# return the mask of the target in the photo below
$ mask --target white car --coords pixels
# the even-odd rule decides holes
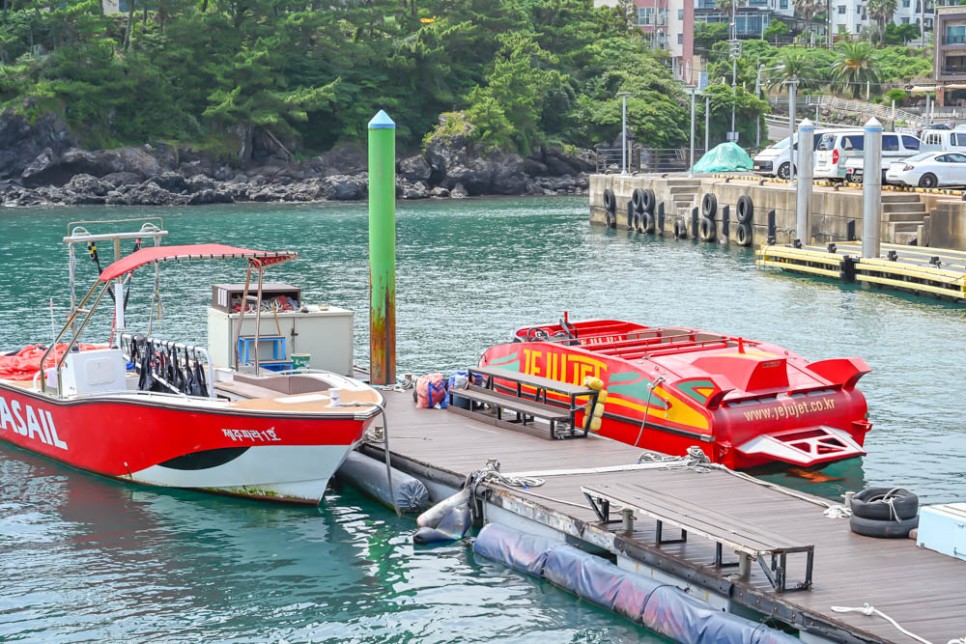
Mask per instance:
[[[919,154],[903,160],[891,163],[886,173],[886,178],[888,182],[900,185],[933,188],[940,186],[966,186],[966,154],[958,152],[929,152]]]

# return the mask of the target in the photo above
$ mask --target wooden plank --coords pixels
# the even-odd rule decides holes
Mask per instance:
[[[546,476],[542,486],[525,490],[492,485],[494,490],[539,507],[545,521],[573,522],[572,535],[597,519],[581,492],[581,487],[636,485],[735,517],[735,521],[767,531],[794,536],[796,541],[815,545],[814,576],[817,583],[807,592],[775,595],[761,571],[754,566],[749,580],[735,587],[741,593],[732,600],[747,605],[766,600],[837,625],[865,641],[906,641],[885,619],[832,612],[830,606],[861,606],[867,602],[925,639],[940,643],[966,635],[966,612],[962,607],[963,590],[966,586],[966,563],[916,546],[913,540],[874,539],[852,534],[847,519],[825,518],[822,503],[835,503],[798,491],[799,498],[717,469],[703,471],[659,468],[617,472],[579,472],[562,476]],[[393,453],[426,467],[461,479],[486,465],[484,456],[499,459],[503,473],[526,472],[539,477],[539,472],[636,464],[640,449],[592,434],[580,441],[551,441],[529,434],[504,431],[463,416],[432,409],[416,409],[410,393],[385,392]],[[715,545],[701,538],[657,549],[653,544],[654,529],[639,523],[631,535],[623,535],[647,551],[675,556],[681,565],[728,580],[734,569],[714,570]]]
[[[462,397],[474,401],[549,420],[561,421],[570,420],[570,413],[558,407],[551,406],[488,390],[472,389],[452,390],[449,395]]]

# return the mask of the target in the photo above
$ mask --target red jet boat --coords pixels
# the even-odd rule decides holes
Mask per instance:
[[[650,327],[618,320],[569,321],[566,314],[560,323],[522,328],[515,333],[514,342],[490,347],[481,357],[481,364],[580,385],[589,377],[602,380],[606,394],[600,434],[636,446],[673,455],[685,455],[689,447],[698,445],[711,461],[737,470],[778,463],[812,467],[864,455],[863,442],[870,427],[864,395],[855,387],[859,379],[871,370],[861,358],[838,358],[811,362],[774,344],[681,327]]]
[[[64,240],[72,244],[111,240],[116,250],[123,239],[153,238],[154,247],[140,248],[101,270],[96,283],[76,305],[63,329],[50,347],[29,347],[14,355],[0,356],[0,439],[93,473],[149,485],[195,489],[276,501],[318,504],[330,478],[382,410],[382,395],[361,381],[331,372],[305,369],[276,372],[260,366],[256,345],[254,362],[237,368],[212,365],[205,347],[124,333],[124,294],[134,271],[156,267],[159,262],[195,260],[238,260],[248,264],[243,300],[250,303],[253,318],[261,311],[262,269],[297,258],[296,252],[251,250],[218,244],[159,246],[163,231],[153,226],[129,233],[90,235],[80,226]],[[78,345],[78,338],[91,321],[106,293],[112,295],[115,336],[109,345]],[[73,304],[74,265],[71,261],[71,300]]]

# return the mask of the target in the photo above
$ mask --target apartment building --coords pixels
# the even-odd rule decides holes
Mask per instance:
[[[966,106],[966,6],[937,7],[935,18],[936,22],[934,54],[934,75],[937,85],[936,100],[938,106]]]

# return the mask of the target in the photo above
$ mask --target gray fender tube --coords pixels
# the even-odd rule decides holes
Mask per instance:
[[[423,483],[409,475],[393,468],[392,473],[392,495],[390,491],[386,475],[386,464],[354,451],[349,453],[345,461],[335,475],[340,479],[348,482],[387,506],[398,508],[400,512],[409,513],[418,512],[429,505],[429,493]]]
[[[438,503],[417,518],[417,523],[419,527],[412,537],[415,544],[428,544],[453,541],[463,539],[473,522],[469,505],[470,497],[470,492],[468,488],[464,489]]]
[[[417,519],[417,525],[420,527],[427,527],[434,528],[438,526],[441,521],[452,509],[461,505],[468,505],[470,501],[470,492],[469,488],[464,488],[455,494],[439,502],[421,514]]]
[[[712,642],[746,642],[750,644],[801,644],[799,639],[751,620],[724,612],[674,586],[624,570],[601,558],[568,545],[491,523],[481,530],[473,545],[474,554],[502,563],[521,572],[538,575],[584,599],[616,612],[674,641],[694,644]]]

